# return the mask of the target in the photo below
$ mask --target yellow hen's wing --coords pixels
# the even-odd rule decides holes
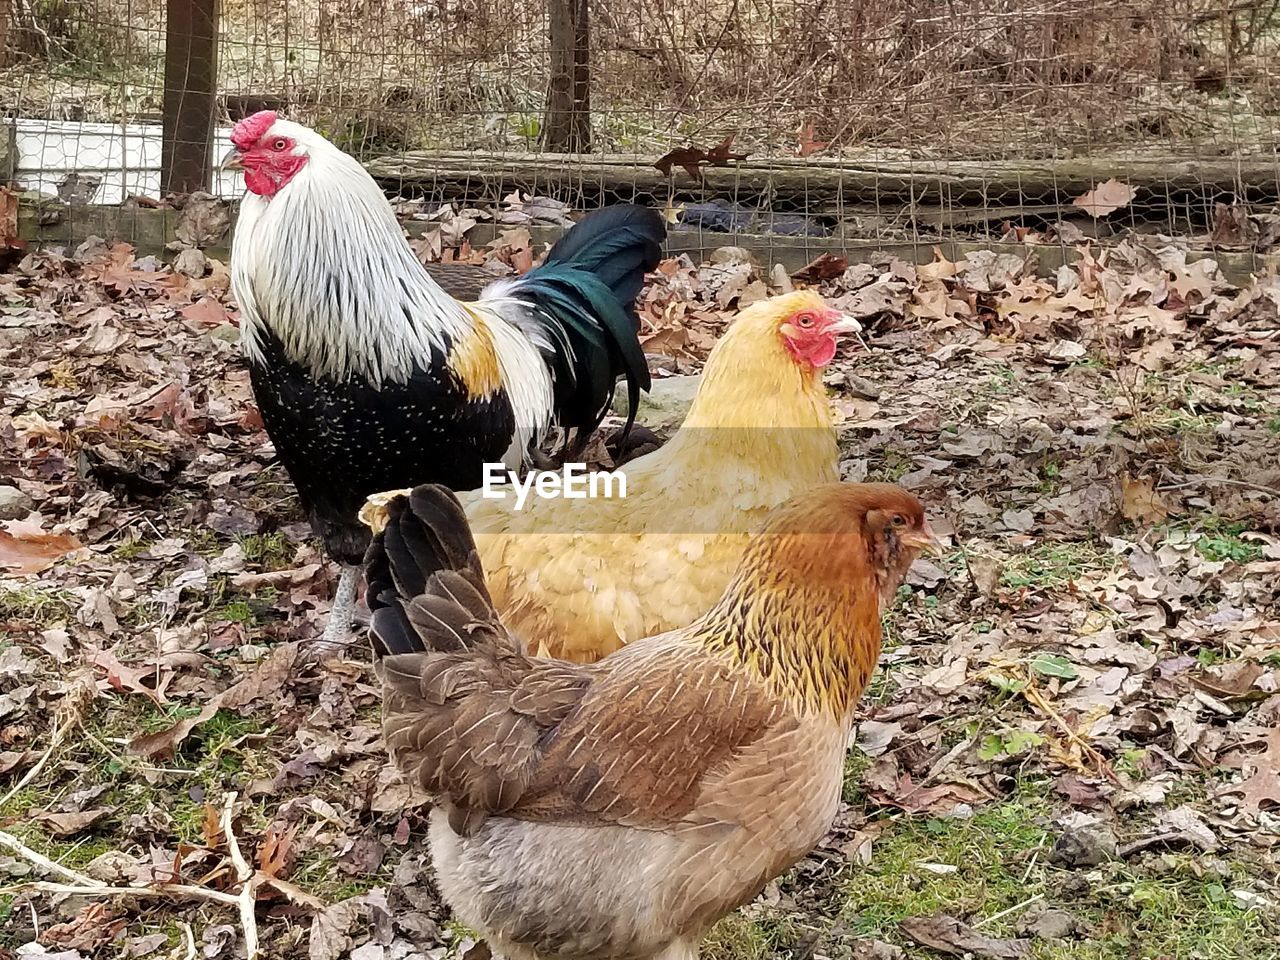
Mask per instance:
[[[645,535],[551,534],[540,537],[481,535],[476,538],[487,569],[494,571],[489,580],[494,598],[512,632],[526,640],[532,653],[586,663],[593,662],[633,640],[689,624],[706,612],[727,584],[745,547],[746,536],[654,533]]]
[[[667,446],[626,466],[627,498],[584,500],[539,500],[516,512],[508,501],[483,499],[472,494],[463,498],[494,600],[508,627],[527,642],[530,652],[590,663],[634,640],[687,625],[707,611],[726,586],[747,543],[747,535],[757,529],[768,509],[824,477],[805,469],[798,478],[765,476],[767,466],[719,462],[713,468],[698,469],[673,441]]]

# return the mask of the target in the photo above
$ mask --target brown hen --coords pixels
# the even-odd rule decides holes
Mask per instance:
[[[776,508],[749,547],[718,605],[686,628],[637,641],[590,666],[529,657],[495,614],[461,506],[443,487],[423,486],[389,504],[388,524],[372,545],[368,561],[375,655],[383,686],[385,739],[397,765],[438,800],[428,834],[438,885],[455,912],[511,960],[691,960],[709,927],[810,851],[827,831],[837,808],[853,708],[874,669],[881,642],[880,617],[917,553],[934,542],[919,501],[896,486],[831,484]]]

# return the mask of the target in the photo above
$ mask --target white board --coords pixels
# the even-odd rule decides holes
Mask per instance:
[[[160,198],[162,127],[157,124],[115,124],[18,118],[11,122],[15,128],[16,150],[15,178],[20,188],[56,195],[60,184],[73,173],[100,178],[101,182],[86,202],[109,205],[120,203],[132,195]],[[215,174],[213,194],[236,199],[243,194],[242,181],[235,171]],[[230,127],[216,129],[214,137],[215,163],[230,147]]]

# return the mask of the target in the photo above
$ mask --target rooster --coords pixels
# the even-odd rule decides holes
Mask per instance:
[[[515,279],[495,282],[475,302],[463,303],[444,292],[417,260],[379,186],[358,162],[309,129],[264,110],[236,123],[226,166],[243,169],[247,192],[241,205],[231,259],[232,287],[241,312],[241,340],[264,425],[328,554],[344,566],[324,639],[327,648],[346,636],[368,534],[356,517],[366,495],[427,480],[463,490],[479,485],[486,461],[518,467],[550,424],[558,424],[580,445],[605,417],[619,376],[625,377],[632,405],[650,382],[633,306],[646,272],[656,266],[666,230],[657,212],[636,206],[610,207],[585,218],[554,245],[542,265]]]
[[[430,814],[429,837],[436,883],[460,920],[487,936],[498,952],[518,960],[693,960],[708,929],[810,851],[827,832],[838,807],[854,708],[876,665],[881,643],[881,618],[918,551],[937,547],[918,500],[892,484],[831,484],[814,489],[777,508],[748,548],[718,603],[692,625],[642,640],[589,666],[527,656],[494,610],[460,503],[442,487],[423,486],[391,503],[387,526],[371,545],[367,569],[376,670],[382,682],[384,741],[399,768],[438,800]]]
[[[750,533],[756,530],[769,510],[797,494],[838,478],[839,455],[834,418],[821,374],[836,352],[838,337],[860,330],[857,322],[828,307],[815,291],[799,291],[752,304],[738,315],[709,355],[697,395],[682,427],[666,445],[621,467],[628,483],[626,498],[585,500],[531,499],[517,512],[513,499],[486,499],[474,493],[462,496],[494,599],[505,623],[540,654],[589,663],[630,641],[690,623],[713,605],[736,569]],[[364,516],[376,527],[379,506],[403,490],[372,497]]]

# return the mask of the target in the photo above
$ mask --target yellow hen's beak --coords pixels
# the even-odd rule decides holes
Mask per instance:
[[[837,334],[856,334],[863,332],[863,326],[859,321],[852,317],[844,314],[841,319],[828,327],[826,331]]]
[[[935,557],[940,557],[944,555],[945,549],[940,539],[934,533],[926,520],[919,531],[908,531],[900,536],[901,542],[914,549],[919,550]]]
[[[241,161],[241,153],[238,148],[232,147],[223,157],[218,166],[219,172],[243,169]]]

